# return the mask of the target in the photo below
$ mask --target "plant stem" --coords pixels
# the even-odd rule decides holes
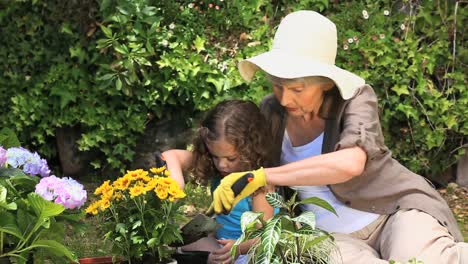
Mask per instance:
[[[145,207],[143,199],[140,197],[137,198],[138,201],[136,201],[136,198],[134,201],[139,211],[142,224],[145,235],[148,240],[150,239],[148,232],[146,228],[146,226],[144,216],[144,207]]]
[[[165,230],[168,224],[169,217],[172,210],[172,204],[173,203],[169,202],[169,206],[166,205],[168,204],[164,201],[163,200],[164,206],[164,208],[163,206],[165,213],[164,211],[165,219],[165,223],[161,232],[160,239],[164,234]],[[160,254],[157,254],[160,256],[158,256],[160,261],[162,261]],[[158,249],[158,253],[159,253],[159,247]]]
[[[125,244],[123,250],[123,251],[127,252],[124,254],[127,256],[129,264],[131,264],[131,263],[130,244],[126,236],[127,235],[123,236],[125,240]],[[116,214],[115,209],[112,204],[109,208],[110,211],[115,221],[115,223],[119,223],[119,221],[117,213]]]
[[[0,232],[0,254],[3,254],[3,248],[4,234],[3,232]]]
[[[299,237],[297,237],[295,238],[296,242],[297,257],[300,259],[302,253],[300,249],[300,244]],[[295,224],[294,227],[294,232],[297,233],[297,229]]]

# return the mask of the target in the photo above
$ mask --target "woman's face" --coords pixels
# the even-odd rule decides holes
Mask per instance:
[[[274,82],[272,83],[273,91],[277,99],[290,116],[300,117],[298,116],[310,116],[312,117],[318,113],[323,100],[323,90],[328,89],[329,84],[306,84],[300,81],[284,83]]]
[[[242,171],[241,164],[240,156],[235,147],[222,138],[222,139],[217,140],[206,144],[211,155],[215,166],[221,176],[225,176],[233,172]]]

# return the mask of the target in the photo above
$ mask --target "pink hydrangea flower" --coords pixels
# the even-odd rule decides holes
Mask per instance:
[[[70,209],[80,208],[86,201],[87,197],[87,193],[81,184],[71,178],[66,177],[62,178],[59,178],[53,175],[52,176],[43,178],[41,180],[36,186],[35,192],[45,199],[63,205],[65,208]]]

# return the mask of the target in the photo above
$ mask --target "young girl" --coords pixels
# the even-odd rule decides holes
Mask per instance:
[[[270,164],[267,159],[271,139],[266,122],[259,109],[253,102],[238,100],[228,100],[220,103],[207,113],[198,130],[194,142],[193,152],[185,150],[169,150],[163,153],[166,162],[172,176],[183,189],[184,185],[183,171],[190,169],[195,177],[203,183],[210,181],[212,191],[218,186],[221,178],[233,172],[256,169]],[[246,211],[264,212],[264,219],[270,219],[273,214],[273,209],[264,198],[268,191],[272,191],[272,187],[267,187],[238,202],[229,215],[220,214],[215,219],[221,226],[213,236],[204,238],[181,249],[188,251],[200,250],[212,252],[208,259],[208,263],[231,263],[230,250],[234,242],[242,233],[240,226],[241,215]],[[246,254],[253,241],[249,241],[240,245],[239,255]]]

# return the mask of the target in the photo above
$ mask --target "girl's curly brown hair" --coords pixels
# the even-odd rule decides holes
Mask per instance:
[[[234,146],[240,157],[242,171],[257,169],[263,166],[267,166],[271,165],[268,157],[270,152],[271,140],[270,132],[265,119],[257,105],[251,101],[237,100],[225,100],[218,104],[206,114],[204,119],[201,122],[193,143],[193,156],[192,171],[196,179],[206,184],[208,180],[213,177],[219,177],[219,174],[215,167],[205,142],[212,142],[223,138],[230,144]]]

